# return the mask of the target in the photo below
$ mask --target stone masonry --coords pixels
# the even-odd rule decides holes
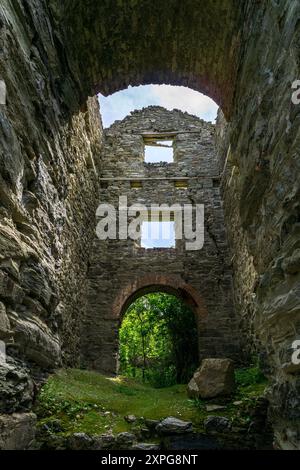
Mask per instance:
[[[7,105],[0,105],[0,340],[6,343],[7,362],[0,362],[0,422],[1,429],[0,448],[26,448],[26,437],[31,441],[33,433],[25,428],[35,424],[27,412],[31,407],[44,374],[63,364],[79,365],[79,325],[77,319],[78,311],[83,310],[87,263],[86,252],[94,228],[87,228],[89,219],[94,216],[93,197],[98,182],[96,166],[101,142],[101,123],[97,99],[89,99],[86,108],[72,113],[78,97],[72,78],[59,54],[59,35],[51,26],[51,18],[46,2],[11,2],[6,0],[0,4],[0,78],[5,81],[7,89]],[[15,439],[11,430],[1,426],[17,430]],[[1,413],[14,414],[11,419]]]
[[[211,175],[220,175],[225,224],[232,263],[235,322],[246,356],[251,348],[260,356],[264,371],[270,380],[269,399],[276,446],[283,449],[300,449],[300,394],[299,365],[291,363],[292,342],[300,336],[299,189],[299,160],[300,105],[291,103],[292,83],[300,78],[300,4],[298,0],[164,0],[117,1],[107,0],[2,0],[0,7],[0,80],[5,82],[7,93],[6,105],[0,105],[0,340],[7,344],[8,362],[0,367],[0,418],[6,439],[0,446],[26,447],[26,442],[16,442],[12,431],[25,424],[32,427],[35,419],[28,414],[43,374],[60,365],[79,365],[80,349],[86,341],[80,333],[88,329],[91,313],[85,309],[93,291],[93,265],[87,279],[88,261],[95,228],[94,216],[99,199],[113,198],[113,183],[99,192],[99,177],[108,173],[105,166],[100,167],[102,128],[95,93],[100,92],[106,95],[133,85],[160,83],[188,86],[212,97],[222,108],[217,126],[217,168],[212,164]],[[187,254],[190,260],[179,258],[183,270],[172,281],[163,277],[139,278],[137,285],[129,284],[114,293],[113,310],[118,317],[136,291],[158,284],[181,293],[194,308],[211,316],[210,293],[186,276],[186,265],[198,267],[207,245],[200,253]],[[103,278],[107,279],[106,268],[110,270],[110,259],[93,248],[93,261],[103,262]],[[144,166],[144,173],[159,176],[167,170]],[[213,183],[213,189],[201,190],[210,207],[209,191],[220,191]],[[106,324],[109,335],[118,322],[107,319]],[[179,269],[178,262],[170,252],[168,259]],[[168,183],[165,179],[157,192],[157,198]],[[89,361],[101,360],[90,350]],[[92,306],[99,318],[102,305]],[[191,182],[186,194],[193,192],[193,179],[188,175]],[[121,177],[129,173],[120,163]],[[125,185],[119,182],[116,186],[116,195]],[[211,253],[221,246],[218,237]],[[219,276],[217,260],[212,274]],[[228,316],[230,301],[221,315]],[[158,252],[154,264],[161,269]],[[206,237],[210,245],[215,232]],[[198,161],[193,170],[202,172]],[[126,183],[129,197],[133,192]],[[207,215],[218,214],[210,209]]]
[[[198,326],[199,359],[207,357],[226,357],[237,358],[239,354],[237,329],[232,299],[232,275],[228,253],[219,183],[217,157],[214,144],[214,126],[186,113],[175,110],[171,112],[159,107],[150,107],[133,113],[121,122],[117,122],[105,131],[103,149],[101,155],[101,189],[99,195],[99,203],[108,203],[117,208],[119,196],[128,196],[128,205],[140,203],[150,208],[151,204],[205,204],[205,239],[203,249],[196,251],[186,251],[184,240],[178,240],[175,248],[142,248],[138,242],[133,240],[100,240],[95,236],[90,256],[88,276],[88,300],[82,335],[82,350],[83,362],[87,367],[110,373],[117,373],[118,331],[125,308],[133,298],[150,291],[169,290],[191,302]],[[173,136],[174,163],[144,163],[145,138],[149,135],[168,135]],[[176,188],[177,181],[186,183],[187,188]],[[141,184],[140,188],[130,187],[137,182]]]

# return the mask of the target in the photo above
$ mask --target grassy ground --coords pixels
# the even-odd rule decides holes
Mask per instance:
[[[256,368],[237,370],[236,377],[238,386],[235,396],[227,402],[224,410],[211,412],[206,411],[207,404],[218,403],[218,400],[206,401],[188,399],[186,392],[186,385],[177,385],[170,387],[157,389],[132,379],[120,376],[116,378],[109,378],[95,372],[74,369],[60,370],[50,377],[48,381],[41,390],[35,409],[41,426],[46,424],[55,432],[67,434],[75,432],[84,432],[90,434],[99,434],[110,431],[116,433],[129,430],[143,422],[141,418],[156,419],[162,419],[168,416],[173,416],[185,420],[192,421],[195,429],[202,430],[203,420],[210,414],[227,416],[235,420],[247,420],[248,409],[263,392],[267,383]],[[134,424],[128,424],[123,417],[132,414],[139,418],[139,422]],[[241,401],[241,404],[233,404],[234,401]]]

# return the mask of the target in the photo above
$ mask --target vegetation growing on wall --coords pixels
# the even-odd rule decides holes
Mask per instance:
[[[197,329],[193,312],[179,299],[172,295],[161,293],[154,293],[139,298],[131,305],[125,315],[119,335],[120,341],[120,372],[130,377],[139,378],[157,387],[171,386],[177,383],[187,383],[190,379],[198,365],[197,340]]]

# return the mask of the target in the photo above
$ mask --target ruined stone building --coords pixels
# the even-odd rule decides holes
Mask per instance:
[[[260,356],[264,371],[270,380],[269,411],[277,447],[287,449],[300,448],[300,391],[299,364],[292,362],[292,344],[300,335],[300,197],[299,182],[300,106],[292,101],[292,83],[300,77],[300,6],[298,0],[243,0],[104,1],[82,0],[2,0],[0,7],[0,80],[6,84],[6,104],[0,104],[0,338],[6,349],[8,359],[0,364],[0,448],[15,442],[23,449],[33,432],[35,419],[31,409],[41,378],[55,367],[84,365],[100,370],[114,371],[117,366],[117,329],[127,305],[138,295],[156,289],[175,293],[192,306],[198,322],[199,357],[223,355],[238,359],[254,351]],[[183,251],[180,243],[173,249],[146,249],[130,241],[104,242],[95,237],[96,211],[99,203],[117,200],[121,192],[130,201],[151,199],[155,182],[155,202],[192,201],[205,204],[205,244],[200,251]],[[182,113],[153,108],[137,112],[103,132],[96,93],[108,95],[129,85],[160,83],[188,86],[213,98],[221,109],[216,127]],[[143,161],[143,146],[154,137],[173,140],[174,162],[166,165],[148,164]],[[20,443],[15,437],[24,425],[26,439]]]
[[[220,184],[217,154],[215,148],[215,130],[213,125],[178,111],[171,112],[159,107],[151,107],[134,113],[121,122],[117,122],[105,131],[101,160],[99,203],[106,202],[118,208],[120,196],[127,196],[128,206],[141,203],[146,206],[166,204],[170,207],[175,204],[203,204],[205,209],[205,229],[203,250],[195,251],[186,249],[184,240],[178,240],[173,248],[143,248],[139,240],[98,240],[96,234],[92,246],[88,276],[88,298],[82,338],[82,353],[88,367],[115,373],[118,348],[118,327],[126,308],[134,298],[147,292],[160,291],[173,292],[191,305],[195,313],[199,331],[199,358],[212,357],[231,357],[236,359],[239,355],[237,321],[234,315],[232,292],[232,276],[228,251],[220,191]],[[166,142],[171,139],[174,156],[172,163],[145,163],[145,146],[152,138]]]

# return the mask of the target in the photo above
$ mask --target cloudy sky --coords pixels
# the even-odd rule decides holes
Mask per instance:
[[[104,127],[108,127],[116,120],[121,120],[132,111],[138,109],[151,105],[159,105],[171,110],[178,109],[200,117],[207,121],[213,121],[215,120],[218,107],[213,100],[202,94],[188,88],[184,87],[165,85],[145,85],[147,86],[130,87],[107,97],[99,96],[101,111]]]

